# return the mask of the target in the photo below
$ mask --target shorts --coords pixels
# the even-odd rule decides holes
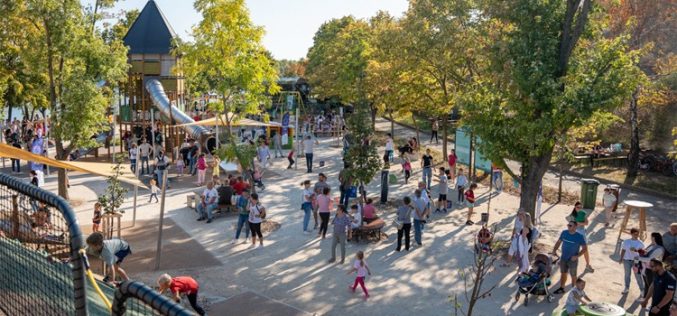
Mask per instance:
[[[475,203],[472,203],[466,200],[466,206],[469,208],[471,208],[475,206]]]
[[[447,199],[447,194],[439,194],[439,198],[438,201],[446,201]]]
[[[574,315],[578,310],[579,305],[574,305],[566,304],[565,307],[565,309],[569,316],[570,315]]]
[[[117,258],[116,264],[118,264],[122,263],[126,256],[127,256],[132,253],[130,247],[125,248],[127,249],[123,249],[115,253],[116,258]]]
[[[577,276],[577,268],[578,260],[573,261],[571,260],[561,260],[560,263],[560,272],[563,273],[567,273],[574,276]]]

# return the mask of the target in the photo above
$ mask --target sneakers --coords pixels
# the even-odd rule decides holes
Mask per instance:
[[[587,265],[585,269],[585,271],[590,273],[594,273],[596,271],[591,267],[593,266]]]
[[[472,225],[475,223],[473,221],[469,220],[464,224],[468,225]]]
[[[212,222],[212,219],[209,219],[205,222],[208,224]]]
[[[310,232],[306,230],[305,231],[304,229],[303,234],[308,235],[310,234]]]
[[[238,240],[239,239],[233,239],[231,242],[231,244],[236,244]]]
[[[556,294],[563,294],[565,292],[564,288],[561,287],[552,293]]]
[[[629,291],[629,289],[628,288],[624,288],[624,290],[620,293],[624,295],[628,293]]]
[[[198,221],[202,221],[206,219],[202,217],[201,217],[196,220]]]
[[[328,260],[328,263],[334,263],[335,262],[335,258],[332,258]]]

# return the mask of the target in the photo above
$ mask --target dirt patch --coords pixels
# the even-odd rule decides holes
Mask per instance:
[[[261,229],[262,233],[269,233],[273,232],[277,230],[281,227],[281,224],[275,221],[267,220],[263,222],[262,225]]]

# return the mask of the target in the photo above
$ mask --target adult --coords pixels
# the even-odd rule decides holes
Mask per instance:
[[[363,208],[363,218],[365,222],[369,223],[377,218],[378,218],[376,209],[374,205],[373,204],[373,199],[371,198],[367,198],[366,203]]]
[[[492,171],[492,183],[497,192],[501,192],[503,188],[503,182],[502,178],[503,172],[502,174],[502,169],[496,165],[492,163],[491,167]]]
[[[317,236],[323,239],[326,237],[326,233],[328,229],[328,225],[330,217],[331,204],[330,187],[325,187],[320,195],[316,196],[316,202],[318,207],[318,211],[321,221],[320,228]]]
[[[665,253],[665,249],[663,245],[663,241],[662,237],[659,233],[655,232],[651,234],[651,242],[649,246],[642,250],[638,251],[640,255],[636,259],[640,262],[641,266],[641,270],[643,278],[645,289],[645,295],[653,282],[655,275],[653,271],[650,267],[649,262],[653,259],[663,261]]]
[[[450,154],[448,156],[448,162],[450,174],[450,179],[454,179],[456,174],[456,166],[457,158],[458,158],[455,152],[456,151],[452,149]]]
[[[458,171],[458,175],[456,178],[456,186],[458,195],[457,196],[457,202],[458,202],[460,206],[465,200],[465,188],[468,184],[469,183],[467,177],[463,174],[463,170],[461,167]]]
[[[439,144],[438,137],[439,124],[437,119],[435,117],[432,121],[431,126],[431,132],[432,130],[430,142],[431,144],[434,137],[436,144]]]
[[[676,285],[676,281],[675,277],[665,270],[662,261],[654,258],[650,262],[650,268],[655,276],[652,283],[644,297],[644,299],[641,303],[642,307],[646,307],[648,303],[649,298],[651,298],[651,306],[649,310],[649,315],[666,316],[670,314],[669,310],[671,301],[674,297]]]
[[[163,274],[158,281],[159,289],[158,291],[161,295],[165,290],[170,290],[173,300],[178,303],[180,302],[180,294],[186,295],[191,306],[199,316],[201,316],[206,314],[203,308],[197,303],[197,299],[199,288],[199,284],[192,277],[186,276],[171,277],[169,274]]]
[[[202,221],[206,219],[207,223],[211,223],[213,218],[212,211],[217,207],[218,197],[218,193],[216,189],[214,189],[214,184],[211,182],[209,182],[201,197],[201,203],[198,204],[197,209],[200,216],[196,221]]]
[[[258,235],[259,241],[259,248],[264,246],[263,243],[263,237],[261,229],[262,220],[265,218],[266,214],[265,208],[260,204],[257,192],[250,195],[249,212],[249,216],[248,221],[252,236],[252,246],[256,246],[256,239]]]
[[[338,205],[337,209],[337,213],[332,222],[334,226],[333,236],[332,237],[332,256],[327,262],[332,263],[336,261],[336,248],[340,243],[341,249],[341,259],[340,263],[343,264],[345,260],[346,233],[347,228],[351,226],[351,218],[346,214],[344,205]]]
[[[351,170],[347,164],[344,164],[344,168],[340,171],[339,176],[339,182],[340,198],[339,202],[345,207],[349,204],[351,188],[353,184],[353,179],[350,174]]]
[[[384,162],[389,162],[392,160],[394,149],[394,142],[391,134],[389,133],[388,132],[386,141],[385,146]]]
[[[472,218],[473,212],[476,200],[475,196],[474,191],[477,187],[477,184],[474,183],[469,186],[468,190],[464,193],[464,198],[466,202],[468,209],[466,225],[472,225],[475,223],[471,220]]]
[[[218,204],[220,205],[231,206],[232,204],[232,199],[234,192],[234,191],[231,185],[226,181],[224,181],[217,189],[218,197],[219,195]]]
[[[310,180],[305,180],[302,184],[304,188],[302,194],[302,203],[301,208],[304,212],[303,227],[303,234],[309,234],[308,226],[310,218],[310,215],[313,209],[312,205],[314,198],[315,194],[310,187]]]
[[[268,147],[264,141],[260,142],[259,146],[257,150],[257,156],[260,163],[263,168],[267,168],[268,164],[268,160],[271,158],[270,151]]]
[[[322,194],[325,188],[330,188],[326,181],[327,177],[322,173],[318,173],[318,180],[314,185],[313,190],[315,194],[314,197],[316,198]],[[315,202],[313,206],[313,214],[315,225],[314,224],[314,229],[318,229],[318,208],[317,201],[313,201]]]
[[[604,190],[603,199],[602,197],[603,202],[605,218],[605,227],[609,227],[611,223],[612,217],[612,213],[617,201],[616,197],[610,188],[605,188]]]
[[[233,189],[237,195],[241,195],[244,191],[249,189],[249,184],[246,182],[245,182],[243,177],[242,176],[238,176],[236,179],[234,184],[232,185]]]
[[[412,152],[414,151],[418,151],[419,147],[419,145],[416,137],[412,137],[408,142],[409,147],[410,147]]]
[[[639,230],[636,228],[631,228],[630,232],[631,234],[631,239],[627,239],[622,242],[619,263],[624,265],[624,289],[622,292],[624,295],[628,293],[631,279],[631,274],[633,273],[634,259],[639,256],[638,250],[644,249],[644,244],[638,239],[639,235]],[[638,270],[635,274],[636,279],[640,292],[644,291],[643,280]]]
[[[435,212],[442,212],[447,213],[447,205],[448,183],[448,171],[443,167],[439,167],[438,188],[438,197],[437,206]]]
[[[426,153],[422,156],[421,164],[422,170],[423,182],[426,183],[426,189],[430,189],[432,177],[432,173],[433,157],[431,154],[430,148],[426,149]]]
[[[303,142],[303,147],[306,159],[307,171],[307,173],[312,173],[313,152],[314,148],[314,143],[312,140],[310,135],[308,135]]]
[[[664,247],[666,251],[665,256],[665,262],[672,265],[673,268],[677,268],[677,222],[670,224],[669,230],[663,234],[663,239]]]
[[[273,143],[275,158],[283,158],[284,156],[283,152],[282,151],[282,141],[280,133],[279,133],[275,131],[273,133]]]
[[[422,192],[419,188],[415,192],[415,196],[413,200],[413,204],[414,210],[413,214],[414,224],[414,238],[416,243],[420,246],[422,246],[422,232],[424,227],[426,212],[427,212],[428,204],[422,197]]]
[[[13,132],[8,139],[12,147],[19,148],[17,149],[22,149],[22,145],[20,139],[20,138],[17,132]],[[12,172],[15,174],[19,174],[21,173],[20,166],[20,160],[18,159],[11,159],[12,168]]]
[[[567,276],[570,276],[572,280],[572,288],[575,287],[575,282],[577,278],[577,266],[580,255],[588,251],[585,238],[576,229],[576,222],[570,221],[567,225],[567,230],[562,231],[553,249],[552,253],[555,255],[560,245],[562,245],[562,254],[560,260],[560,270],[561,274],[560,281],[560,287],[553,294],[564,294],[567,278]]]
[[[152,150],[152,148],[145,138],[142,141],[141,145],[139,147],[139,153],[141,161],[141,175],[150,173],[149,158],[151,154]],[[144,169],[144,165],[145,163],[145,167]]]
[[[239,195],[235,199],[235,205],[238,211],[238,221],[234,240],[232,242],[233,244],[237,242],[243,229],[245,233],[245,238],[243,243],[246,243],[249,237],[250,233],[250,227],[248,223],[250,208],[249,210],[250,202],[249,191],[245,190]]]
[[[129,150],[130,167],[132,172],[136,174],[137,160],[139,152],[139,151],[136,143],[131,143],[131,146]]]
[[[402,241],[403,236],[405,240],[405,250],[409,252],[410,244],[411,218],[411,215],[414,209],[411,205],[411,201],[410,197],[406,196],[402,200],[403,204],[397,209],[397,219],[400,225],[402,226],[398,227],[397,237],[397,244],[396,251],[401,251]]]
[[[164,153],[164,151],[160,150],[159,150],[156,158],[155,173],[158,179],[158,186],[161,188],[163,184],[163,176],[166,169],[168,165],[168,160]]]

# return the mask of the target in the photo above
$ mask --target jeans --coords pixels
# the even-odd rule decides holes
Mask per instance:
[[[18,159],[11,159],[12,167],[12,171],[15,172],[19,173],[21,171],[20,168],[20,160]]]
[[[623,261],[624,269],[624,285],[626,289],[629,289],[630,284],[631,280],[631,274],[633,274],[632,268],[634,263],[633,260],[625,260]],[[635,278],[641,292],[642,291],[644,290],[643,284],[643,281],[640,274],[639,273],[635,273]]]
[[[191,306],[195,311],[199,315],[201,316],[206,314],[204,310],[198,305],[197,301],[197,297],[198,293],[196,291],[195,293],[189,294],[188,293],[187,297]]]
[[[332,255],[331,259],[333,262],[336,258],[336,246],[340,244],[341,248],[340,247],[341,253],[341,261],[345,261],[345,253],[346,239],[346,235],[341,233],[333,235],[332,240]]]
[[[404,223],[402,229],[398,229],[397,236],[397,246],[396,251],[400,251],[401,248],[402,238],[404,235],[405,243],[405,249],[409,251],[410,245],[410,232],[412,224],[410,223]]]
[[[204,206],[203,203],[199,203],[197,207],[198,213],[200,216],[200,218],[205,218],[205,215],[208,220],[211,220],[213,217],[212,213],[215,208],[217,207],[217,203],[206,204],[208,205]]]
[[[141,160],[141,174],[143,174],[150,173],[149,161],[149,157],[143,157],[142,155]],[[145,170],[144,167],[144,162],[145,164]]]
[[[190,174],[195,176],[197,168],[196,167],[197,158],[195,157],[191,157],[190,162]]]
[[[238,218],[238,222],[237,226],[235,239],[239,239],[240,234],[244,226],[245,238],[249,238],[250,232],[250,228],[248,224],[248,219],[249,215],[247,214],[239,214]]]
[[[457,199],[459,203],[460,203],[464,202],[465,198],[464,197],[464,186],[458,186],[457,188],[458,192],[458,196]]]
[[[305,202],[302,204],[302,208],[304,212],[303,225],[303,231],[308,231],[308,227],[311,214],[312,210],[312,204],[309,202]]]
[[[159,188],[162,188],[163,182],[163,178],[164,170],[160,170],[156,168],[155,173],[158,179],[157,183]]]
[[[421,245],[422,243],[422,232],[424,224],[423,221],[415,219],[414,220],[414,238],[417,243],[417,244]]]
[[[323,238],[324,237],[326,236],[326,232],[327,232],[330,215],[330,213],[328,212],[319,212],[319,214],[321,221],[320,229],[319,234],[321,234]]]
[[[307,171],[308,173],[312,172],[312,171],[313,153],[305,153],[307,167]]]
[[[153,198],[155,198],[157,204],[157,202],[159,202],[157,195],[157,193],[152,193],[150,194],[149,203],[152,202]]]
[[[423,178],[423,182],[426,184],[426,188],[429,189],[430,189],[431,184],[432,172],[432,168],[430,167],[424,167],[422,171]]]
[[[348,188],[349,189],[345,189],[341,190],[341,192],[339,202],[341,204],[348,209],[347,207],[348,207],[350,196],[350,191],[352,191]]]
[[[130,167],[132,172],[135,173],[136,173],[136,159],[130,159],[130,165],[131,163]]]

